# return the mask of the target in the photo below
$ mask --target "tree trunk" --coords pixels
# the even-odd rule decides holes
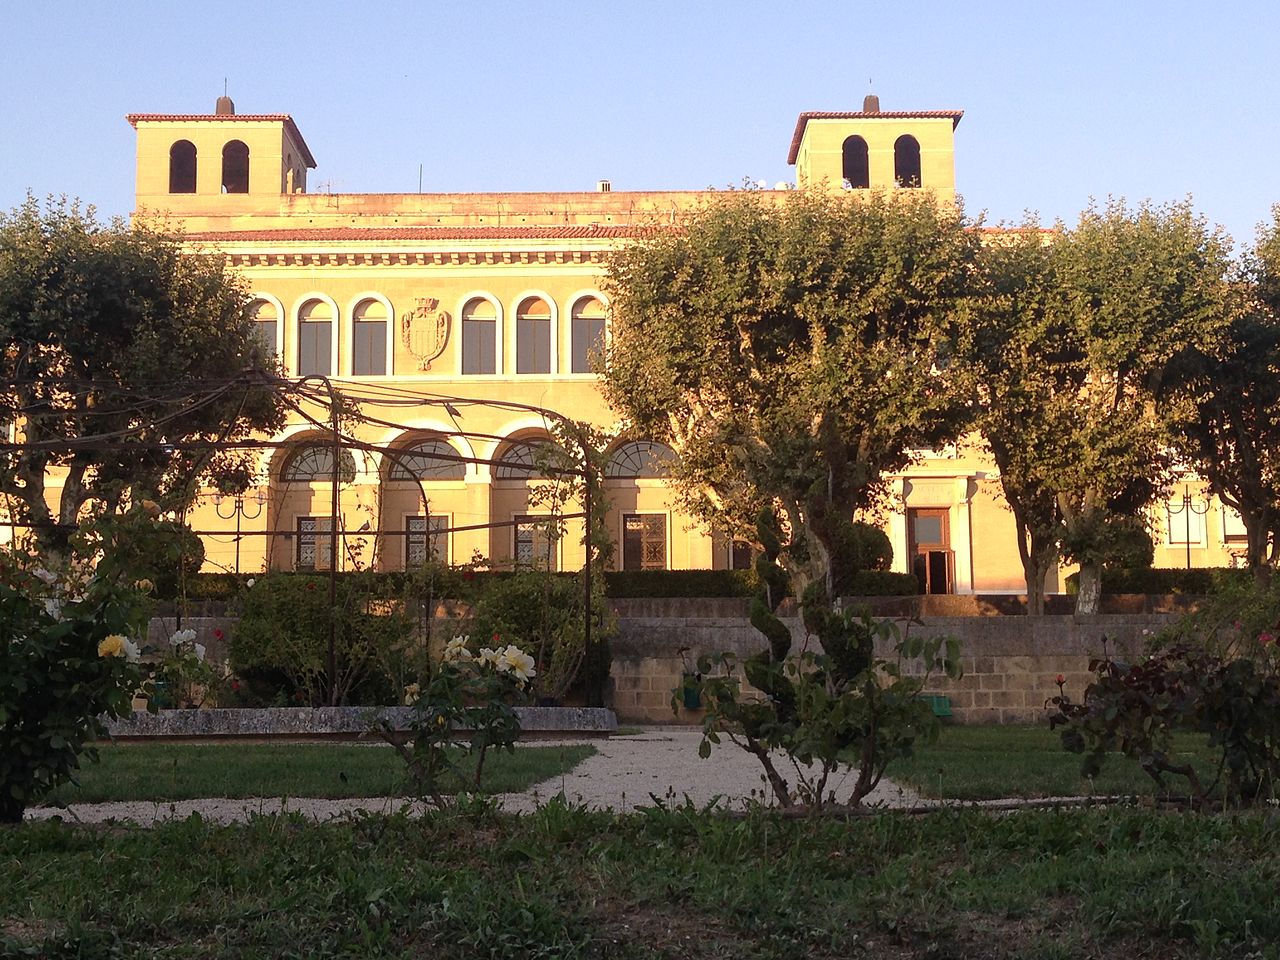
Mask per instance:
[[[1043,616],[1045,611],[1045,601],[1044,578],[1047,566],[1043,563],[1041,558],[1031,555],[1023,560],[1023,568],[1026,587],[1027,603],[1026,612],[1028,616]]]
[[[1263,591],[1269,586],[1271,570],[1268,554],[1269,531],[1265,516],[1258,515],[1246,515],[1241,511],[1246,529],[1247,542],[1246,553],[1246,565],[1252,571],[1255,586]]]
[[[1076,615],[1097,615],[1100,611],[1100,602],[1102,590],[1102,573],[1101,564],[1096,562],[1081,563],[1079,571],[1079,588],[1075,610]]]
[[[20,824],[23,820],[25,808],[24,802],[13,797],[6,792],[0,794],[0,824]]]

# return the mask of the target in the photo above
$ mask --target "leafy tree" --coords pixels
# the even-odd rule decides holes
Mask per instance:
[[[979,306],[962,354],[975,371],[977,424],[999,470],[1004,495],[1013,515],[1031,616],[1045,613],[1045,578],[1060,555],[1058,542],[1061,518],[1053,488],[1041,479],[1039,452],[1048,440],[1043,414],[1044,399],[1065,392],[1068,383],[1059,369],[1043,361],[1042,348],[1065,340],[1064,332],[1052,328],[1049,307],[1053,276],[1050,251],[1040,230],[1028,229],[1009,234],[983,248],[975,303]]]
[[[638,433],[669,443],[679,453],[672,480],[690,509],[710,522],[747,530],[761,504],[775,507],[786,536],[779,557],[812,607],[828,604],[844,574],[841,558],[859,554],[844,548],[854,513],[875,503],[885,474],[906,467],[913,449],[941,445],[964,431],[967,413],[951,383],[947,350],[963,308],[978,241],[959,210],[917,192],[859,199],[807,191],[784,195],[732,192],[712,201],[676,231],[659,233],[616,254],[607,281],[614,315],[612,347],[605,370],[604,394]]]
[[[1174,422],[1179,450],[1207,482],[1212,492],[1241,515],[1247,535],[1246,561],[1261,586],[1266,584],[1277,555],[1273,535],[1280,529],[1280,211],[1277,207],[1275,224],[1262,232],[1253,255],[1247,259],[1234,287],[1235,298],[1229,327],[1215,340],[1193,343],[1180,359],[1162,397]]]
[[[51,201],[45,208],[32,199],[0,218],[0,420],[13,426],[18,445],[0,452],[0,492],[8,496],[14,520],[32,525],[39,550],[53,555],[64,551],[71,531],[86,513],[112,514],[145,497],[177,509],[193,498],[199,478],[219,473],[224,486],[247,483],[252,470],[246,457],[183,444],[236,440],[280,425],[282,408],[270,384],[274,363],[254,333],[245,292],[220,259],[185,252],[178,236],[117,221],[104,225],[75,203]],[[64,477],[60,490],[46,486],[51,470]]]
[[[1226,322],[1227,244],[1184,204],[1132,209],[1113,201],[1104,209],[1089,208],[1072,229],[1059,225],[1042,254],[1035,252],[1029,239],[991,248],[984,257],[986,283],[979,301],[975,353],[988,372],[983,431],[1007,475],[1002,478],[1006,495],[1017,511],[1026,573],[1035,578],[1051,553],[1050,538],[1064,557],[1081,565],[1077,613],[1097,612],[1103,565],[1142,551],[1149,539],[1134,521],[1163,491],[1170,471],[1170,422],[1154,405],[1167,376],[1191,344],[1214,340]]]

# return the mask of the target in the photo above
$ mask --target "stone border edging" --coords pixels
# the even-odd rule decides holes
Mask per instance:
[[[350,737],[368,733],[374,720],[387,720],[396,731],[407,730],[414,710],[408,707],[322,707],[278,707],[274,708],[196,709],[163,710],[155,714],[136,710],[129,718],[107,721],[108,734],[113,738],[256,738],[313,736],[322,737]],[[572,733],[582,735],[607,735],[616,732],[618,725],[614,711],[604,708],[576,707],[514,707],[524,734]]]

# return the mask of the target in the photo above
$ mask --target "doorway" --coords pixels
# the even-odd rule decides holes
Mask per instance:
[[[954,555],[950,545],[949,530],[949,510],[945,508],[909,508],[907,512],[908,540],[908,556],[922,594],[947,594],[953,592],[954,570]]]

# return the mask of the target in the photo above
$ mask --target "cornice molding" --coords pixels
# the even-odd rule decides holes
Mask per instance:
[[[604,264],[610,250],[579,250],[478,251],[474,250],[439,251],[283,251],[261,252],[201,251],[224,256],[231,265],[242,268],[257,267],[381,267],[549,265]]]

